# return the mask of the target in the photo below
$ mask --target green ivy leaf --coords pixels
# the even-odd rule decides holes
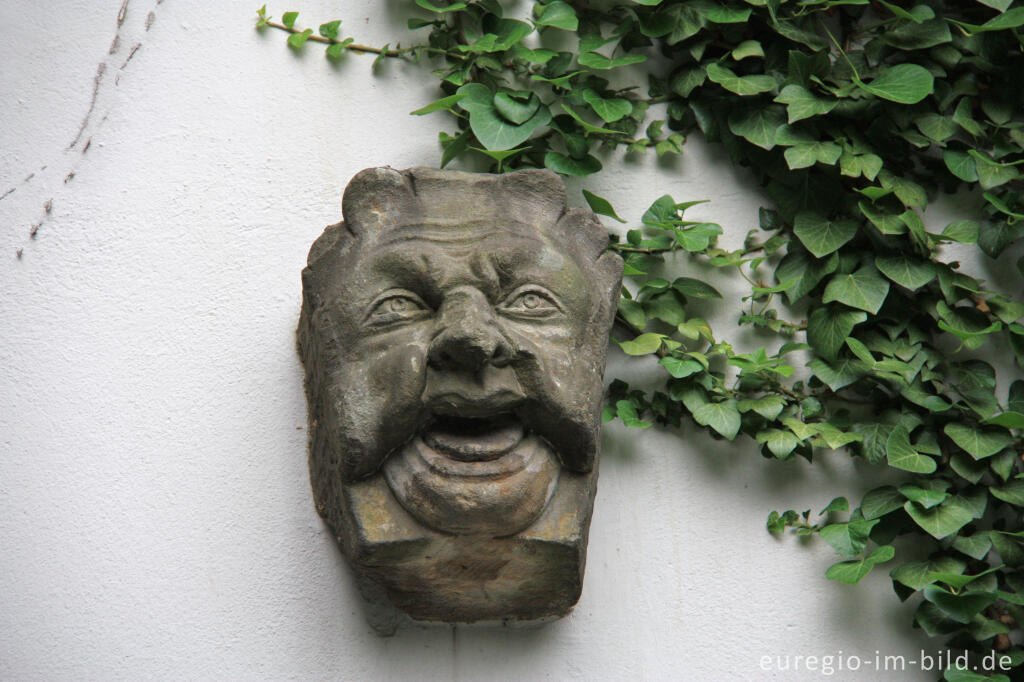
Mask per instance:
[[[802,211],[796,215],[794,222],[794,233],[804,246],[817,258],[823,258],[842,246],[853,238],[857,232],[857,224],[851,220],[830,221],[819,214],[809,211]]]
[[[942,539],[956,532],[974,518],[971,509],[958,497],[952,497],[942,504],[938,506],[926,509],[911,501],[905,503],[904,508],[917,525],[937,539]]]
[[[808,318],[807,337],[810,344],[821,356],[830,359],[834,359],[855,326],[867,320],[867,314],[861,311],[851,310],[842,306],[821,306],[813,310]]]
[[[587,52],[580,55],[577,60],[580,66],[601,70],[607,70],[623,66],[640,63],[646,61],[646,57],[642,55],[632,54],[612,59],[596,52]]]
[[[766,150],[770,150],[775,146],[776,130],[786,121],[780,109],[752,107],[744,111],[735,109],[729,114],[728,123],[730,131],[753,144]]]
[[[464,2],[454,2],[446,6],[436,4],[427,0],[415,0],[415,4],[422,8],[435,13],[444,13],[462,10],[466,8],[467,4]]]
[[[953,542],[953,548],[979,561],[983,559],[988,553],[991,547],[991,539],[986,532],[981,532],[971,536],[958,535]]]
[[[935,460],[917,451],[911,444],[908,432],[903,426],[896,426],[890,435],[886,445],[887,460],[890,466],[907,471],[926,474],[933,473],[937,466]]]
[[[599,117],[609,124],[619,120],[633,112],[633,105],[629,100],[622,98],[604,98],[590,87],[583,90],[582,97],[592,108]]]
[[[299,33],[294,33],[289,36],[286,43],[291,47],[297,49],[302,48],[314,31],[308,28]]]
[[[706,72],[709,79],[729,91],[742,96],[754,95],[773,90],[776,86],[776,82],[771,76],[761,75],[737,76],[732,70],[717,63],[707,64]]]
[[[787,105],[788,124],[792,124],[798,121],[829,113],[838,104],[838,100],[826,100],[819,98],[801,85],[791,84],[784,87],[774,101]]]
[[[580,159],[571,157],[555,152],[548,152],[544,157],[544,163],[545,167],[561,174],[580,177],[592,174],[601,170],[602,165],[598,159],[592,155],[587,155]]]
[[[502,118],[511,123],[517,125],[523,124],[534,116],[542,104],[535,94],[520,92],[510,92],[502,91],[495,94],[492,101],[495,110]]]
[[[867,556],[858,560],[840,562],[830,567],[826,572],[827,578],[846,584],[852,585],[857,583],[867,575],[875,565],[889,561],[895,556],[895,549],[890,545],[885,545],[875,549]]]
[[[989,490],[994,497],[1017,507],[1024,507],[1024,480],[1017,478],[1005,485],[1000,487],[990,487]]]
[[[712,286],[702,281],[687,277],[680,277],[673,280],[671,287],[686,296],[703,299],[722,298],[722,295]]]
[[[665,337],[663,334],[649,333],[642,334],[631,340],[621,342],[617,341],[618,344],[626,354],[635,356],[651,354],[660,349],[662,342]]]
[[[732,50],[731,55],[734,60],[739,61],[748,58],[764,58],[765,54],[761,43],[755,40],[745,40]]]
[[[866,84],[855,80],[862,89],[882,99],[904,104],[916,104],[933,92],[934,88],[934,78],[928,70],[917,64],[905,63],[884,69],[871,83]]]
[[[800,441],[791,431],[778,429],[770,429],[757,433],[756,438],[757,442],[767,447],[770,452],[778,459],[783,460],[788,459],[795,448],[799,445]]]
[[[942,431],[958,446],[969,454],[976,460],[984,459],[999,452],[1013,441],[1013,436],[1003,429],[995,427],[987,427],[957,422],[949,422]]]
[[[880,521],[876,519],[872,520],[860,519],[853,520],[848,523],[831,524],[824,527],[819,531],[819,535],[827,542],[843,557],[850,558],[860,554],[865,548],[871,529]]]
[[[740,414],[735,400],[730,399],[725,401],[716,403],[709,402],[702,405],[692,413],[694,420],[702,426],[709,426],[718,433],[729,440],[733,440],[738,433],[741,421]]]
[[[294,11],[286,12],[282,15],[282,24],[289,29],[293,28],[296,21],[299,13]]]
[[[924,598],[938,607],[944,614],[957,622],[964,623],[970,623],[973,617],[981,611],[991,605],[996,600],[997,594],[990,592],[972,592],[964,594],[954,594],[944,589],[934,585],[927,585],[923,591]]]
[[[464,94],[457,94],[438,99],[419,109],[410,112],[410,114],[420,116],[439,111],[450,111],[454,106],[468,95]]]
[[[652,422],[641,420],[638,415],[635,405],[630,400],[621,400],[616,402],[616,410],[618,415],[625,425],[630,428],[647,428],[653,425]]]
[[[576,12],[568,3],[557,0],[546,5],[535,5],[536,11],[539,13],[534,23],[540,26],[548,26],[560,29],[566,31],[577,31],[579,22]]]
[[[813,360],[806,365],[812,370],[818,379],[827,385],[832,391],[836,391],[855,382],[867,373],[868,369],[859,359],[841,358],[834,362],[828,363],[820,359]]]
[[[882,486],[867,493],[862,500],[860,507],[862,515],[867,519],[877,519],[898,509],[902,509],[905,502],[904,496],[895,488],[891,486]]]
[[[659,364],[665,367],[668,372],[672,377],[677,379],[684,378],[703,371],[705,369],[701,363],[694,359],[689,357],[683,358],[672,356],[667,356],[659,359]]]
[[[918,289],[936,277],[935,270],[930,262],[904,255],[896,255],[892,256],[880,256],[875,259],[875,264],[879,271],[892,281],[913,291]]]
[[[337,38],[341,22],[340,20],[334,20],[336,21],[327,22],[320,25],[318,29],[319,34],[324,37],[332,40]]]
[[[618,216],[611,204],[608,200],[583,188],[582,193],[590,208],[596,213],[610,217],[621,223],[627,222]]]
[[[786,399],[779,395],[772,394],[753,399],[745,399],[738,401],[737,406],[740,412],[744,412],[753,411],[768,420],[775,420],[781,413],[786,404]]]
[[[878,273],[877,269],[872,265],[866,265],[852,273],[833,277],[826,287],[822,301],[827,302],[836,301],[857,309],[863,310],[873,315],[878,313],[889,292],[889,284]]]
[[[500,151],[515,148],[530,137],[537,128],[550,122],[551,116],[549,109],[541,104],[529,120],[517,125],[504,119],[495,108],[493,94],[488,87],[479,83],[469,83],[459,88],[455,93],[463,97],[457,104],[470,115],[470,126],[474,134],[484,147],[489,150]]]

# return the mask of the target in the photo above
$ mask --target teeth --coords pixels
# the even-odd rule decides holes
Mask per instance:
[[[460,461],[490,461],[498,458],[519,444],[524,435],[524,428],[517,418],[510,414],[502,414],[484,418],[471,418],[446,415],[437,416],[434,422],[427,427],[422,435],[425,443],[430,447],[453,459]]]

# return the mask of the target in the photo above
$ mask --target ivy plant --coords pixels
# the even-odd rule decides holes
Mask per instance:
[[[899,600],[918,599],[913,625],[955,647],[1003,664],[987,672],[946,671],[946,679],[1009,679],[999,670],[1024,670],[1020,630],[1024,615],[1024,380],[1000,376],[986,358],[1011,356],[1024,369],[1024,302],[961,271],[947,247],[975,248],[1004,267],[1020,250],[1024,221],[1024,12],[1021,0],[640,0],[609,2],[535,0],[526,15],[509,16],[498,0],[414,0],[419,9],[407,24],[424,37],[413,47],[369,47],[344,36],[339,20],[301,29],[296,11],[275,20],[261,7],[257,26],[283,30],[293,49],[320,42],[331,60],[357,52],[421,63],[435,74],[442,96],[411,114],[438,114],[441,167],[460,157],[482,158],[493,172],[543,167],[568,176],[589,176],[603,170],[597,150],[624,147],[628,153],[683,154],[688,134],[721,145],[770,198],[739,250],[718,248],[719,225],[685,217],[693,203],[665,195],[654,202],[622,240],[611,235],[609,247],[625,258],[627,276],[619,306],[616,342],[629,356],[655,356],[664,373],[663,385],[652,390],[613,380],[603,416],[634,428],[695,422],[717,439],[752,438],[766,458],[812,460],[819,449],[838,450],[892,471],[894,483],[870,491],[859,500],[832,499],[817,517],[791,510],[769,514],[768,531],[818,535],[840,555],[826,578],[853,585],[884,563]],[[738,321],[776,339],[751,352],[739,352],[691,311],[687,301],[722,297],[708,283],[681,274],[689,257],[734,273],[751,284]],[[969,218],[935,226],[923,212],[939,195],[953,193]],[[625,223],[606,199],[584,190],[584,198],[595,212]],[[1013,264],[1024,278],[1024,257]]]

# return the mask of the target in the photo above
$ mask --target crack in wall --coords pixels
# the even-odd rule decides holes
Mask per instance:
[[[133,26],[130,17],[129,7],[133,0],[123,0],[116,15],[116,30],[105,58],[98,63],[88,106],[73,140],[63,151],[65,163],[53,164],[62,168],[37,179],[36,183],[52,181],[55,186],[48,194],[55,194],[63,189],[75,178],[78,167],[91,145],[92,139],[102,126],[116,101],[112,93],[125,69],[143,46],[142,40],[135,39],[127,55],[117,67],[116,74],[112,81],[105,76],[114,72],[115,60],[127,38],[141,38],[137,33],[149,32],[156,20],[156,10],[163,0],[157,0],[138,27]],[[35,240],[39,232],[52,213],[54,197],[50,196],[44,203],[40,218],[31,225],[28,236],[30,240]],[[4,201],[47,169],[48,164],[29,174],[19,183],[0,194],[0,201]],[[25,246],[16,249],[17,259],[22,259]],[[97,111],[103,111],[103,116],[96,117]],[[58,185],[57,178],[61,179]]]

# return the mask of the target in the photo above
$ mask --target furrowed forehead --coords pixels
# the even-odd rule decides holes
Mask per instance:
[[[477,244],[481,242],[507,240],[511,241],[528,240],[549,242],[550,230],[513,219],[502,219],[491,217],[475,219],[458,217],[444,220],[411,220],[382,231],[375,241],[376,248],[418,240],[440,244]]]

